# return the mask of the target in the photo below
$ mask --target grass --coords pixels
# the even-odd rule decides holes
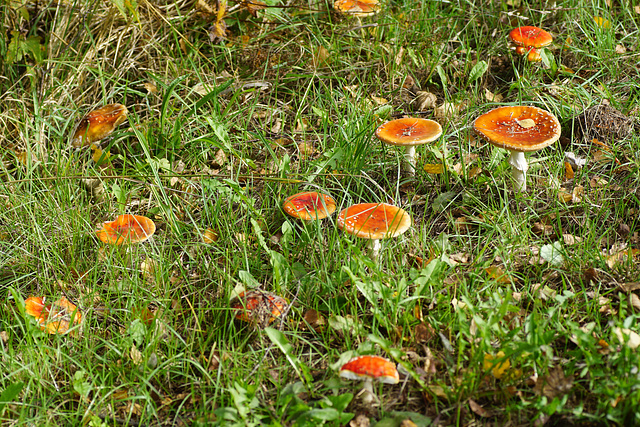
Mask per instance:
[[[417,425],[518,424],[633,424],[638,422],[638,245],[638,200],[637,63],[639,11],[630,2],[564,1],[550,9],[544,2],[425,2],[404,0],[385,4],[379,15],[362,19],[362,28],[324,2],[271,3],[254,17],[244,8],[228,3],[227,40],[209,41],[215,17],[191,2],[92,3],[88,2],[0,3],[4,31],[0,38],[0,139],[2,158],[0,189],[0,347],[0,418],[5,425],[348,425],[349,421],[398,426],[408,418]],[[384,241],[380,260],[369,259],[365,242],[337,230],[335,217],[305,227],[286,217],[280,206],[285,197],[308,188],[333,195],[340,210],[360,202],[390,202],[410,212],[414,226],[398,239]],[[514,194],[506,152],[473,137],[473,120],[493,107],[510,104],[536,105],[555,114],[563,125],[561,141],[529,157],[528,191]],[[373,131],[383,121],[407,114],[441,121],[445,135],[432,147],[420,147],[415,180],[402,172],[402,152],[375,141]],[[399,385],[376,385],[379,406],[362,405],[360,385],[338,378],[338,367],[354,355],[383,355],[404,368]],[[101,145],[104,155],[97,163],[89,149],[71,149],[70,137],[84,113],[108,103],[126,104],[130,117]],[[77,305],[83,316],[82,330],[63,335],[47,335],[23,309],[27,296],[45,296],[51,302],[64,295]],[[229,304],[243,290],[273,291],[291,302],[285,316],[263,328],[236,320]],[[152,217],[159,229],[150,241],[124,248],[105,247],[95,237],[96,227],[124,212]],[[517,25],[539,25],[555,35],[547,67],[526,63],[509,50],[505,34]],[[606,132],[613,115],[581,121],[582,112],[605,103],[631,119],[631,133]],[[569,150],[587,163],[568,178],[564,159]],[[420,92],[431,92],[445,108],[421,107]],[[424,166],[444,163],[444,174],[426,173]]]

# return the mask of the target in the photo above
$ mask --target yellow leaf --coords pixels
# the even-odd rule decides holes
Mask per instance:
[[[504,359],[506,354],[502,351],[500,351],[494,356],[485,352],[484,358],[483,367],[485,371],[491,370],[493,376],[497,379],[503,378],[511,366],[509,359]],[[501,359],[503,361],[496,362]]]
[[[593,19],[596,25],[604,29],[609,29],[611,26],[611,22],[608,20],[602,17],[596,16],[595,15]]]
[[[444,170],[443,164],[425,164],[423,168],[425,172],[432,174],[442,174]]]
[[[484,269],[488,276],[493,279],[498,283],[509,283],[511,282],[508,275],[498,266],[491,266]]]

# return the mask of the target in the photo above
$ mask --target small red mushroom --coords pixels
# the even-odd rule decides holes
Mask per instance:
[[[98,109],[92,111],[83,117],[75,131],[72,140],[72,145],[76,148],[89,145],[106,137],[112,133],[117,126],[126,120],[128,112],[126,106],[119,104],[110,104]]]
[[[284,200],[283,207],[284,211],[291,216],[299,219],[306,223],[309,223],[315,220],[320,220],[329,216],[335,212],[336,208],[336,203],[334,199],[327,195],[316,192],[301,192],[293,195]]]
[[[25,300],[25,313],[31,316],[35,317],[42,330],[50,334],[66,334],[72,325],[81,325],[82,321],[82,315],[75,305],[69,301],[63,296],[58,300],[50,304],[46,304],[46,298],[31,296]]]
[[[144,216],[127,214],[118,216],[115,221],[103,223],[103,227],[96,232],[99,239],[104,243],[118,246],[124,244],[143,242],[151,237],[155,233],[156,227],[154,222],[150,219]]]
[[[540,28],[532,26],[524,26],[513,29],[509,34],[509,39],[512,44],[516,46],[515,50],[518,55],[527,55],[528,62],[538,62],[542,59],[538,49],[547,46],[552,43],[553,39],[550,33]]]
[[[404,147],[405,151],[405,170],[411,175],[415,174],[416,158],[416,146],[435,141],[442,135],[442,128],[440,124],[432,120],[419,118],[401,118],[386,122],[378,127],[375,132],[376,137],[387,144]]]
[[[411,227],[411,216],[405,211],[398,207],[384,203],[363,203],[351,206],[341,211],[337,219],[337,223],[338,227],[347,233],[370,240],[369,246],[373,259],[378,257],[381,246],[380,239],[391,238],[401,235]]]
[[[261,328],[266,327],[284,314],[288,305],[288,301],[284,298],[272,293],[258,290],[253,290],[240,293],[237,298],[231,302],[231,307],[236,313],[234,318],[248,323],[252,323]]]
[[[340,368],[340,377],[353,380],[360,380],[364,381],[363,392],[363,403],[369,404],[377,400],[373,390],[372,384],[374,379],[382,383],[391,384],[397,384],[399,381],[399,375],[394,363],[382,357],[370,355],[366,355],[353,358]]]

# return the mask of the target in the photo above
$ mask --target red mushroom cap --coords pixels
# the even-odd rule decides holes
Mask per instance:
[[[350,360],[340,368],[340,377],[355,380],[377,379],[379,382],[390,384],[397,384],[399,381],[399,375],[394,363],[384,358],[377,356],[368,355],[356,357]]]
[[[369,16],[378,13],[380,9],[380,5],[378,0],[336,0],[333,5],[336,10],[343,14],[359,17]]]
[[[405,232],[411,225],[411,218],[409,214],[401,208],[391,205],[383,203],[364,203],[354,205],[347,208],[340,212],[337,221],[338,227],[348,233],[358,237],[372,239],[374,240],[395,237]]]
[[[115,221],[111,222],[105,222],[102,229],[96,232],[99,239],[104,243],[114,245],[121,245],[127,243],[133,243],[142,242],[148,239],[154,234],[156,227],[153,221],[146,217],[137,215],[125,214],[117,217]]]
[[[477,134],[493,145],[513,151],[527,152],[540,150],[550,145],[559,139],[561,130],[559,120],[552,114],[539,108],[531,106],[507,106],[494,109],[478,117],[474,124],[474,129]]]
[[[231,304],[231,308],[236,311],[235,318],[249,323],[255,323],[265,326],[273,322],[284,313],[287,307],[288,303],[286,299],[277,295],[267,292],[256,290],[240,293],[237,298]]]
[[[293,195],[284,200],[283,207],[284,211],[289,215],[306,221],[313,220],[320,220],[334,213],[336,209],[336,204],[334,199],[327,195],[316,192],[301,192]]]
[[[30,296],[25,302],[25,310],[26,314],[35,317],[39,324],[41,329],[50,334],[63,334],[68,331],[72,320],[74,325],[80,325],[82,322],[82,315],[75,305],[64,296],[51,304],[45,305],[45,297],[40,297]]]
[[[85,146],[104,138],[113,132],[114,129],[126,119],[128,111],[125,105],[119,104],[110,104],[98,109],[92,111],[82,118],[75,132],[72,141],[72,146],[77,147]]]
[[[419,145],[434,141],[440,137],[442,133],[442,128],[440,124],[432,120],[419,118],[402,118],[389,121],[379,126],[375,132],[376,137],[387,144],[401,146],[412,146]]]
[[[553,39],[552,35],[543,29],[533,26],[523,26],[513,29],[509,34],[509,38],[511,42],[518,46],[541,48],[552,43]]]

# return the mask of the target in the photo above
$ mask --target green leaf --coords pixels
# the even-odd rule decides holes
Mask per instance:
[[[24,386],[24,382],[17,382],[9,385],[0,395],[0,414],[2,414],[4,408],[7,403],[11,403],[17,396],[20,393]]]
[[[468,83],[469,85],[473,83],[484,75],[484,74],[488,69],[488,63],[483,60],[479,60],[474,66],[471,70],[469,74]]]
[[[86,379],[86,371],[80,370],[75,372],[73,379],[73,386],[74,390],[81,396],[86,398],[89,394],[92,388],[92,384]]]
[[[285,335],[280,331],[270,327],[266,327],[264,331],[273,343],[281,350],[300,378],[308,384],[310,384],[313,380],[309,372],[309,368],[300,361],[293,353],[293,348],[288,341]]]

